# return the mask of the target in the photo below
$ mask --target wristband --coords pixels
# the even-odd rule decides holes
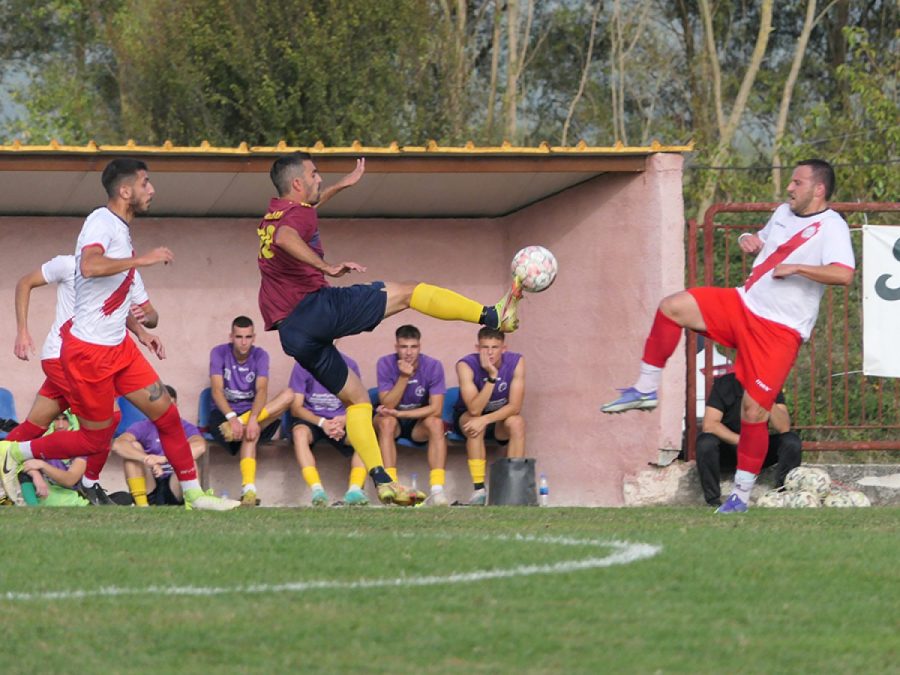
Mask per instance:
[[[486,381],[493,384],[497,382],[497,378],[495,377],[488,377],[487,376]]]
[[[237,413],[233,411],[229,411],[225,416],[225,419],[228,420],[235,419],[233,418],[237,417]]]
[[[320,417],[318,422],[317,425],[321,429],[326,421],[326,418],[322,417]]]
[[[752,233],[746,232],[745,232],[738,236],[738,242],[740,242],[744,236],[752,236]]]

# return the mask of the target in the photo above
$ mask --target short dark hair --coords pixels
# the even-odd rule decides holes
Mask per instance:
[[[297,151],[293,153],[279,157],[273,164],[270,171],[270,178],[280,197],[286,194],[290,191],[291,176],[292,168],[302,166],[304,161],[311,161],[313,157],[307,152]]]
[[[395,332],[395,337],[397,340],[404,339],[408,339],[421,340],[421,333],[418,328],[413,325],[406,324],[397,328]]]
[[[807,159],[797,163],[797,166],[809,166],[812,170],[814,180],[825,187],[825,196],[826,200],[830,199],[836,186],[836,181],[834,169],[827,161],[819,159]]]
[[[248,316],[240,315],[233,320],[231,327],[233,329],[237,327],[244,328],[253,327],[253,321]]]
[[[146,163],[140,160],[132,158],[118,158],[109,162],[103,171],[101,178],[101,182],[109,198],[114,197],[122,181],[128,178],[135,176],[140,170],[147,171],[148,169]]]
[[[479,341],[483,339],[497,339],[505,343],[505,334],[497,329],[486,326],[484,326],[478,331],[477,338]]]
[[[173,386],[168,385],[164,385],[164,386],[168,393],[171,399],[175,400],[176,398],[177,400],[177,393]]]

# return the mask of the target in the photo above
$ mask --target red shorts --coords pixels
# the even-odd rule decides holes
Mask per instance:
[[[747,309],[736,288],[699,287],[687,290],[698,303],[707,329],[703,334],[726,347],[736,348],[735,373],[745,390],[753,399],[767,410],[771,409],[796,359],[802,340],[797,332],[783,325],[757,316]]]
[[[107,346],[85,342],[72,335],[65,325],[62,330],[63,342],[61,360],[69,385],[71,409],[81,418],[98,422],[112,418],[117,393],[127,394],[149,386],[158,381],[158,375],[131,339],[127,337],[119,345]]]
[[[38,392],[38,395],[56,401],[59,405],[61,410],[66,410],[69,406],[69,384],[59,358],[43,359],[41,365],[46,377],[44,382]]]

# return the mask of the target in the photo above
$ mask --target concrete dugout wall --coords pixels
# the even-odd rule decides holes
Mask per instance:
[[[526,355],[527,452],[549,478],[553,505],[615,506],[623,504],[623,482],[657,458],[658,449],[680,447],[684,396],[684,359],[680,348],[665,373],[661,408],[653,412],[606,416],[599,413],[600,404],[615,396],[615,387],[633,383],[645,336],[660,298],[683,287],[684,261],[681,155],[657,154],[648,157],[645,172],[605,174],[503,218],[491,219],[323,219],[321,227],[327,258],[358,261],[369,269],[346,282],[421,280],[449,287],[485,303],[494,303],[508,282],[508,263],[515,250],[527,244],[544,244],[557,255],[561,270],[555,285],[543,294],[529,296],[521,309],[522,329],[507,337],[508,348]],[[263,332],[257,302],[258,285],[256,219],[147,218],[138,219],[131,228],[136,251],[166,244],[176,255],[174,265],[141,270],[150,296],[161,317],[158,333],[166,344],[168,359],[153,362],[164,381],[177,387],[182,415],[196,422],[198,394],[208,383],[208,349],[226,340],[233,316],[246,313],[258,323],[258,345],[268,349],[272,359],[270,393],[286,386],[292,363],[281,351],[276,334]],[[0,385],[13,390],[19,418],[23,419],[43,378],[38,359],[22,363],[11,353],[15,338],[14,289],[17,279],[55,255],[73,251],[82,218],[0,217],[0,297],[8,319],[0,325]],[[443,362],[449,386],[456,385],[454,363],[475,346],[476,325],[442,322],[408,311],[392,317],[371,333],[345,338],[339,346],[360,363],[366,386],[374,386],[376,358],[392,351],[394,328],[412,322],[423,331],[423,351]],[[302,504],[309,498],[289,448],[269,449],[261,456],[258,482],[262,499],[269,504]],[[54,315],[55,292],[47,287],[33,292],[29,324],[38,352]],[[347,462],[326,446],[316,452],[331,496],[338,498],[345,488]],[[212,486],[239,492],[238,462],[218,449],[211,456]],[[453,499],[467,499],[470,487],[463,448],[453,447],[448,464],[448,488]],[[401,477],[417,471],[420,485],[427,484],[426,454],[403,450],[399,458]],[[123,485],[117,461],[106,468],[102,481],[112,489]],[[269,195],[260,195],[261,211]]]

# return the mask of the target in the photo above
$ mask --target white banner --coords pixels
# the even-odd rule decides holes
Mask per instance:
[[[863,229],[863,310],[864,329],[863,342],[863,368],[865,375],[889,377],[900,377],[900,226],[873,226],[865,225]]]

